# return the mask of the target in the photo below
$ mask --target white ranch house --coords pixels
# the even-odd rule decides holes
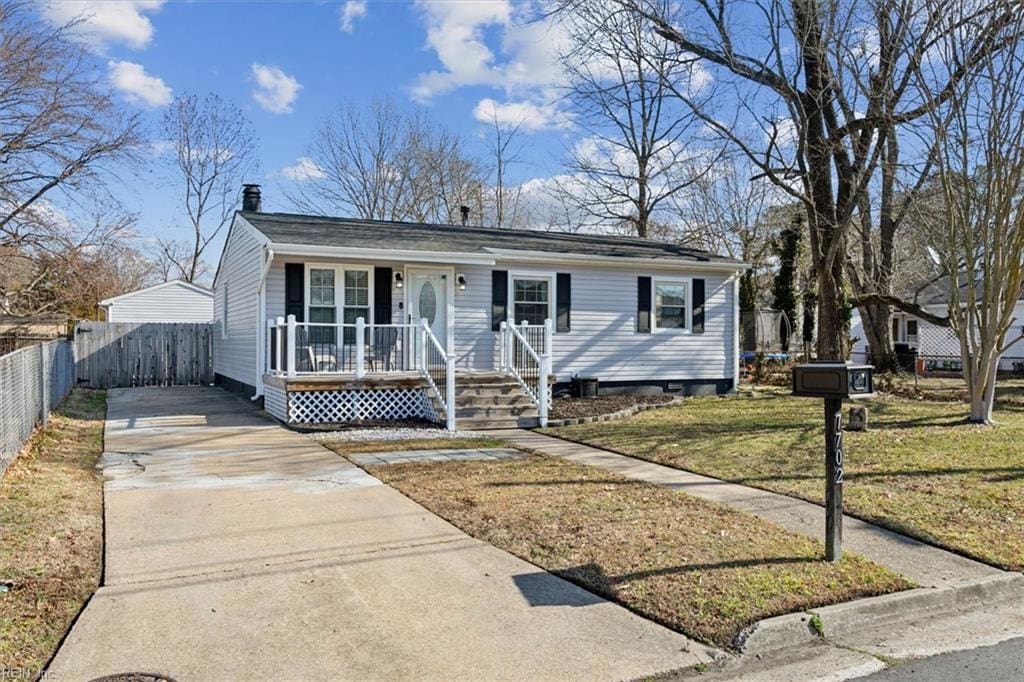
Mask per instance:
[[[258,187],[246,186],[243,210],[234,215],[214,281],[216,383],[264,402],[265,410],[287,424],[423,418],[461,427],[495,427],[545,423],[552,389],[567,386],[573,376],[597,377],[603,391],[663,391],[697,395],[733,391],[738,375],[738,277],[746,264],[681,246],[631,238],[374,221],[261,212]]]
[[[917,355],[920,368],[926,371],[962,371],[960,343],[952,329],[939,326],[906,313],[894,312],[890,319],[893,343]],[[1000,359],[999,370],[1012,372],[1016,366],[1024,366],[1024,291],[1021,296],[1017,301],[1013,313],[1015,320],[1007,335],[1010,345]],[[949,289],[950,282],[949,278],[943,278],[926,287],[917,297],[924,309],[930,313],[945,317],[948,313]],[[867,359],[870,353],[859,313],[855,309],[851,321],[852,356],[856,360]],[[961,285],[961,289],[966,289],[966,282]]]
[[[106,322],[207,323],[214,320],[213,291],[205,287],[178,279],[148,287],[103,300],[98,305],[104,311]]]

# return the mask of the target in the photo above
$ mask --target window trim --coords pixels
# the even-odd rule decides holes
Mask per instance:
[[[331,306],[311,306],[311,299],[310,290],[312,269],[333,270],[335,278],[335,324],[343,324],[345,304],[345,291],[344,276],[346,270],[354,270],[363,271],[368,273],[367,311],[366,324],[374,324],[374,266],[348,263],[332,263],[306,262],[304,270],[304,319],[310,323],[310,307],[326,308]],[[348,306],[352,307],[363,307],[361,306]]]
[[[517,270],[508,272],[508,306],[507,319],[511,321],[518,326],[522,321],[515,319],[516,302],[515,297],[515,280],[544,280],[548,282],[548,313],[545,319],[551,319],[554,325],[555,321],[557,295],[556,288],[556,276],[553,271]]]
[[[683,277],[674,276],[670,277],[664,277],[652,276],[651,295],[651,333],[693,334],[693,277],[689,276]],[[659,284],[686,284],[686,328],[659,326],[658,321],[657,291]]]

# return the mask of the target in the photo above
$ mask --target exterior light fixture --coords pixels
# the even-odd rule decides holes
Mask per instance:
[[[467,287],[467,282],[464,274],[460,273],[456,275],[456,280],[458,287],[459,291],[465,291]]]
[[[404,285],[404,278],[402,272],[396,272],[394,276],[395,288],[402,289]]]

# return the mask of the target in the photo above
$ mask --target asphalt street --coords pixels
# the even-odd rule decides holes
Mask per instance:
[[[981,680],[988,682],[1015,681],[1024,680],[1024,637],[1008,640],[996,645],[937,655],[905,662],[861,679],[885,682],[894,682],[927,680],[931,682],[959,682]]]

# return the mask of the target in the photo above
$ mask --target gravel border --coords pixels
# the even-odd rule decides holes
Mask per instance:
[[[449,431],[443,429],[398,427],[376,427],[374,428],[361,428],[332,431],[309,432],[304,435],[316,442],[330,441],[351,442],[386,441],[420,440],[437,439],[462,439],[483,438],[487,436],[476,432],[467,430]]]
[[[634,405],[614,412],[601,415],[553,420],[548,419],[548,428],[553,427],[618,420],[623,419],[644,411],[659,409],[680,405],[685,401],[685,397],[677,396],[666,402],[662,403]]]

